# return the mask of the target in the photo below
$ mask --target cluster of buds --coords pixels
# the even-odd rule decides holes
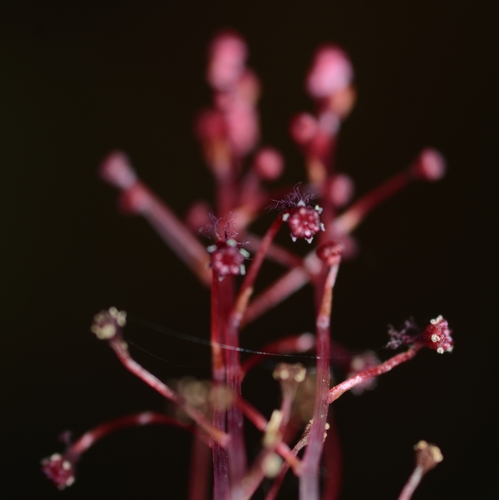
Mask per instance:
[[[122,335],[127,315],[114,307],[96,314],[91,329],[98,339],[106,341],[126,368],[177,408],[171,415],[146,411],[107,422],[83,435],[62,454],[55,454],[42,461],[43,472],[61,489],[74,483],[74,467],[84,451],[100,439],[120,428],[152,424],[174,425],[195,434],[196,441],[211,448],[214,498],[218,500],[245,500],[251,498],[266,477],[275,479],[266,500],[274,500],[289,469],[300,479],[300,500],[317,500],[320,496],[319,471],[322,459],[330,471],[324,481],[325,497],[335,500],[338,494],[340,453],[333,420],[328,415],[329,405],[346,392],[373,388],[378,377],[414,357],[423,346],[440,353],[452,351],[454,343],[446,320],[439,316],[422,331],[409,321],[401,331],[390,330],[390,348],[405,347],[404,351],[382,362],[372,353],[356,354],[331,341],[330,322],[336,277],[343,258],[352,256],[356,247],[352,233],[370,211],[415,180],[436,181],[445,174],[445,162],[438,152],[426,148],[408,167],[352,203],[353,180],[336,169],[335,152],[339,130],[356,102],[352,64],[344,51],[335,45],[325,45],[316,52],[306,80],[306,88],[315,105],[315,112],[300,113],[291,121],[291,136],[304,155],[305,185],[272,190],[267,184],[277,180],[284,170],[284,158],[276,148],[260,144],[259,115],[256,104],[261,90],[257,76],[246,65],[248,51],[245,41],[235,32],[223,32],[210,44],[207,80],[213,92],[212,104],[197,118],[196,129],[206,163],[215,181],[215,207],[197,200],[183,221],[140,180],[125,153],[113,152],[101,163],[100,176],[120,191],[120,208],[125,212],[143,216],[169,246],[211,292],[211,321],[212,379],[209,384],[186,379],[178,383],[165,383],[135,361]],[[239,334],[247,325],[309,283],[315,290],[315,334],[286,332],[242,362]],[[243,397],[242,380],[264,357],[314,352],[316,368],[306,368],[299,364],[277,364],[273,374],[281,389],[281,400],[268,419]],[[195,446],[189,497],[194,500],[205,498],[204,485],[208,484],[209,454]],[[262,433],[262,447],[252,463],[248,465],[243,424],[246,418]],[[275,236],[286,224],[293,243],[299,239],[318,244],[304,256],[296,250],[276,244]],[[263,290],[256,285],[265,258],[274,261],[284,269],[283,274]],[[279,214],[262,237],[251,232],[250,226],[272,204]],[[211,226],[212,244],[208,246],[197,238],[206,226]],[[331,367],[339,368],[341,382],[331,385]],[[427,448],[417,446],[427,465]],[[420,475],[431,467],[418,464]],[[342,362],[334,366],[334,352]],[[405,491],[405,500],[411,495],[409,486]],[[434,463],[438,457],[430,450]]]

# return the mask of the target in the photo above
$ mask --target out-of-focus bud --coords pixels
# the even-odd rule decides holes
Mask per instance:
[[[332,266],[338,263],[341,257],[343,251],[343,247],[342,243],[330,241],[323,244],[316,249],[317,256],[329,266]]]
[[[207,79],[210,85],[215,89],[219,91],[224,91],[230,89],[237,81],[243,72],[247,54],[247,47],[245,42],[239,35],[229,32],[224,32],[215,37],[209,49],[209,64],[207,74]]]
[[[422,151],[411,167],[412,173],[419,179],[431,182],[437,181],[445,175],[446,167],[446,162],[442,155],[437,151],[428,147]]]
[[[345,52],[336,46],[332,45],[328,45],[320,48],[316,53],[310,70],[307,78],[306,87],[311,96],[317,99],[325,98],[349,86],[353,78],[353,69],[350,61]]]
[[[206,202],[202,201],[198,201],[191,205],[185,217],[185,223],[191,230],[196,231],[206,227],[209,227],[211,223],[210,215],[210,206]]]
[[[282,174],[284,166],[284,161],[280,152],[273,148],[266,147],[259,150],[255,156],[253,166],[254,170],[260,178],[270,181],[277,179]]]
[[[101,178],[118,189],[127,189],[134,185],[137,181],[136,173],[132,167],[128,158],[122,151],[114,151],[105,158],[100,167],[99,172]]]
[[[227,136],[233,153],[237,156],[243,156],[249,153],[257,144],[259,137],[258,116],[254,107],[243,103],[239,103],[230,108],[225,114],[225,118],[227,127]]]
[[[328,186],[326,195],[333,205],[337,207],[342,207],[351,201],[354,191],[354,187],[353,180],[348,175],[344,174],[336,174],[330,181]]]
[[[375,367],[381,363],[379,359],[374,352],[368,351],[363,353],[353,356],[350,363],[350,370],[347,375],[347,378],[351,378],[368,369]],[[370,390],[376,388],[376,377],[364,379],[360,384],[353,387],[350,391],[355,395],[360,395],[366,390]]]
[[[318,129],[317,121],[311,114],[307,113],[300,113],[293,118],[291,122],[290,128],[290,132],[293,139],[296,143],[303,146],[309,143],[316,134]]]

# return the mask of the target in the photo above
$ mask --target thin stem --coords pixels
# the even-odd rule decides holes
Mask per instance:
[[[330,428],[328,431],[328,437],[324,444],[324,451],[323,455],[324,459],[325,476],[324,483],[324,489],[322,495],[322,500],[336,500],[339,495],[341,485],[342,473],[342,455],[339,437],[336,426],[331,416],[329,419],[330,424]]]
[[[211,271],[208,267],[209,255],[205,248],[191,233],[188,229],[175,215],[166,204],[162,201],[148,188],[142,182],[138,181],[128,189],[124,190],[121,198],[124,208],[140,214],[145,218],[169,247],[192,271],[204,285],[209,286],[211,279]]]
[[[183,423],[169,416],[160,413],[147,411],[129,415],[108,421],[86,432],[76,441],[69,447],[67,452],[68,458],[77,459],[92,446],[97,442],[108,435],[116,431],[127,428],[155,424],[172,425],[195,433],[195,426]]]
[[[335,283],[340,261],[338,257],[337,262],[331,266],[325,280],[320,308],[316,319],[317,337],[317,366],[316,393],[313,420],[308,443],[303,460],[300,477],[300,500],[314,500],[319,498],[319,465],[323,447],[328,411],[328,395],[330,379],[330,320],[332,305],[333,288]]]
[[[355,202],[352,206],[341,215],[336,218],[333,224],[334,231],[341,233],[350,233],[363,221],[367,214],[379,205],[407,186],[411,181],[415,179],[410,170],[405,170],[396,174],[391,178],[387,180]]]
[[[212,378],[213,388],[217,398],[226,399],[222,396],[225,386],[225,379],[226,375],[224,357],[221,346],[224,342],[220,324],[219,283],[218,278],[214,272],[212,277],[211,298],[211,336],[212,358]],[[212,449],[214,482],[213,486],[214,490],[214,497],[222,499],[228,498],[229,492],[228,460],[227,451],[217,443],[214,443]],[[213,411],[212,420],[213,426],[224,433],[226,429],[225,416],[226,418],[225,403],[219,403],[216,399],[213,406]]]
[[[265,256],[274,238],[282,223],[282,217],[279,216],[270,227],[265,235],[241,286],[239,293],[227,322],[227,345],[235,349],[229,349],[227,353],[227,387],[236,400],[241,394],[241,373],[239,348],[239,326],[247,306],[249,298],[253,290],[254,283],[262,266]],[[228,451],[230,458],[231,481],[234,489],[239,486],[246,470],[246,450],[243,433],[243,415],[241,409],[236,405],[231,405],[228,410],[228,429],[231,440]],[[232,493],[237,497],[239,493]]]
[[[239,405],[247,419],[259,430],[264,433],[267,429],[268,423],[267,419],[254,407],[248,402],[241,398],[238,402]],[[294,471],[298,471],[301,463],[301,461],[285,443],[281,441],[277,444],[276,450],[282,457],[291,466]]]
[[[241,367],[242,377],[259,362],[266,357],[270,353],[282,354],[301,353],[313,350],[315,347],[315,338],[313,334],[309,333],[301,333],[303,334],[288,336],[277,340],[263,346],[261,350],[262,354],[254,354],[244,361]]]
[[[266,494],[265,500],[274,500],[278,494],[284,480],[285,476],[288,471],[290,466],[290,462],[286,461],[282,466],[280,471],[267,495]],[[291,454],[296,457],[301,450],[306,446],[307,440],[302,437],[294,447],[291,451]],[[297,469],[295,469],[296,474]]]
[[[210,455],[211,457],[210,447],[204,442],[198,438],[194,438],[192,444],[190,471],[189,477],[190,477],[188,492],[188,500],[208,500],[209,485]]]
[[[253,321],[280,303],[307,284],[313,278],[320,274],[321,262],[316,255],[315,251],[311,251],[303,260],[303,266],[292,268],[262,292],[250,303],[242,320],[242,325],[244,326]]]
[[[227,446],[230,440],[228,435],[213,426],[202,413],[164,383],[141,366],[134,360],[130,356],[126,343],[118,336],[109,340],[109,344],[115,352],[122,363],[128,370],[146,383],[164,397],[180,406],[185,413],[193,420],[215,441],[223,447]]]
[[[401,353],[374,367],[361,372],[354,376],[337,385],[330,390],[327,400],[330,405],[333,402],[346,392],[366,380],[383,374],[391,370],[395,367],[413,358],[422,346],[413,346],[405,352]]]
[[[404,487],[398,499],[399,500],[411,500],[413,494],[419,485],[424,475],[424,470],[422,466],[416,466]]]
[[[301,267],[303,264],[303,258],[295,254],[282,246],[275,244],[271,244],[267,252],[266,258],[288,268]],[[262,244],[262,238],[251,233],[245,232],[245,248],[252,252],[256,253]]]

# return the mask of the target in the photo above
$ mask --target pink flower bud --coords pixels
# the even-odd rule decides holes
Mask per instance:
[[[206,202],[202,201],[198,201],[191,205],[185,217],[186,224],[191,230],[196,231],[209,226],[211,224],[210,213],[210,206]]]
[[[321,260],[325,262],[330,266],[334,265],[338,263],[340,258],[343,251],[343,245],[338,242],[329,241],[321,245],[316,251],[317,255]]]
[[[101,178],[110,184],[120,189],[127,189],[137,182],[137,178],[134,169],[133,169],[127,156],[123,153],[119,151],[116,151],[109,154],[101,164],[99,171]]]
[[[352,198],[354,191],[354,185],[352,179],[348,175],[344,174],[336,174],[329,183],[327,194],[328,198],[331,202],[331,203],[337,207],[342,207],[349,203]]]
[[[330,96],[336,92],[349,86],[353,77],[353,70],[350,61],[345,53],[339,48],[333,45],[328,45],[321,48],[317,51],[310,71],[307,78],[306,87],[311,96],[318,99]]]
[[[226,121],[228,138],[234,154],[237,156],[243,156],[250,152],[255,147],[259,137],[258,120],[257,111],[251,106],[243,103],[239,103],[232,107],[226,112],[225,117]]]
[[[296,143],[300,145],[304,145],[310,142],[312,138],[316,135],[318,129],[318,125],[316,119],[311,115],[307,113],[302,113],[295,116],[292,120],[290,128],[290,132],[293,139]]]
[[[439,180],[445,175],[446,165],[445,159],[443,157],[438,151],[429,148],[422,151],[414,163],[411,168],[414,175],[422,180],[433,182]]]
[[[243,71],[247,54],[247,46],[243,39],[234,33],[225,32],[216,36],[211,45],[209,51],[209,65],[207,75],[207,79],[210,85],[215,89],[221,91],[229,89],[234,85],[241,75]]]
[[[256,173],[262,178],[266,180],[275,180],[283,173],[284,161],[282,155],[276,150],[269,147],[260,149],[255,157],[253,167]]]
[[[56,453],[42,460],[42,470],[48,478],[61,490],[73,484],[75,480],[75,476],[74,463],[63,456]]]

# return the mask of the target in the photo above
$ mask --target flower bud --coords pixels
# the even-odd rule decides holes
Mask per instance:
[[[413,175],[422,180],[430,182],[434,182],[440,179],[445,175],[446,167],[446,162],[442,155],[436,150],[428,148],[423,150],[413,164],[411,168]]]
[[[116,151],[109,154],[101,164],[99,171],[101,178],[110,184],[120,189],[127,189],[134,185],[137,181],[136,173],[132,167],[128,158],[122,151]]]
[[[253,167],[256,173],[263,179],[271,181],[277,179],[283,172],[284,163],[282,155],[276,150],[269,147],[259,149],[255,157]]]
[[[225,32],[216,36],[211,45],[209,51],[209,55],[210,59],[207,74],[207,79],[210,85],[215,89],[221,91],[229,89],[234,85],[241,75],[243,71],[247,55],[247,46],[243,39],[234,33]]]
[[[349,86],[353,77],[353,68],[346,54],[339,48],[333,45],[328,45],[321,48],[316,52],[312,66],[307,78],[307,89],[311,96],[318,99],[330,96],[336,92]]]

